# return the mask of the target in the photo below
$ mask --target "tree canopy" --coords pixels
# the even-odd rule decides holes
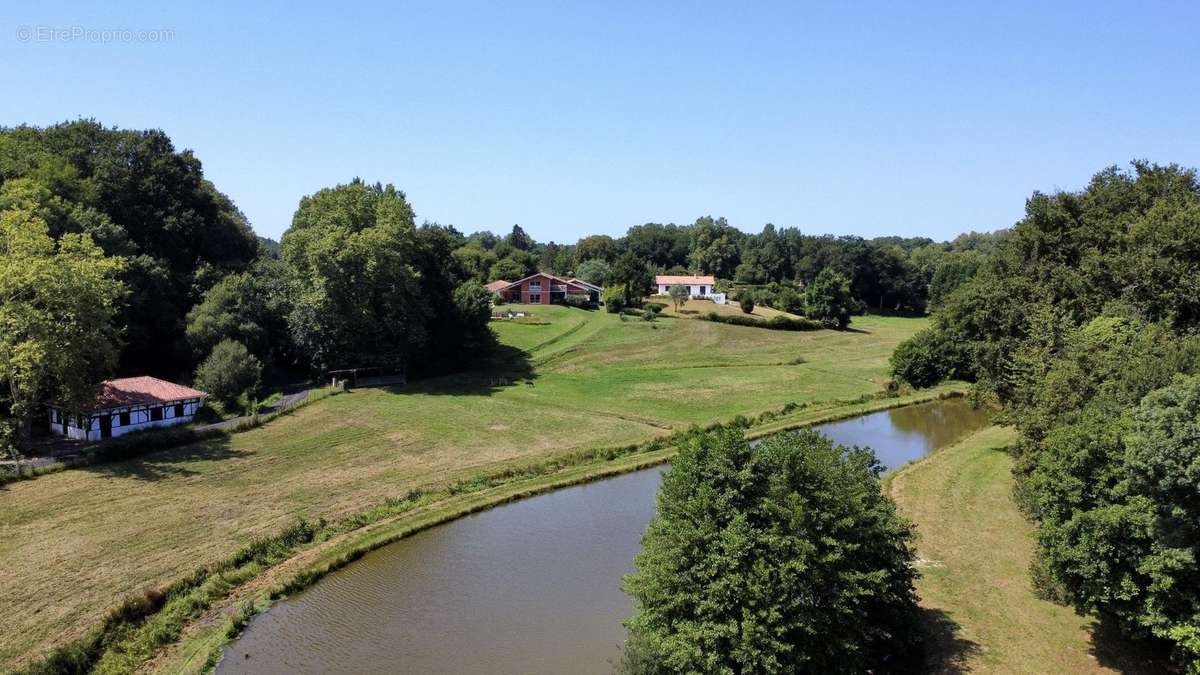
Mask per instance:
[[[752,445],[738,429],[695,435],[685,443],[663,479],[656,515],[643,537],[643,547],[625,584],[636,601],[623,670],[636,673],[863,673],[882,666],[889,658],[914,653],[914,639],[920,634],[915,593],[911,525],[897,515],[894,503],[879,490],[881,467],[870,450],[840,447],[813,431],[775,435]]]
[[[975,380],[981,393],[996,396],[1019,433],[1016,469],[1018,503],[1039,525],[1034,581],[1044,594],[1069,602],[1082,612],[1097,612],[1131,637],[1167,640],[1191,672],[1200,672],[1200,558],[1196,526],[1196,377],[1200,372],[1200,302],[1196,293],[1200,270],[1200,184],[1194,170],[1135,162],[1130,172],[1111,167],[1098,173],[1083,191],[1032,195],[1024,218],[1000,241],[954,263],[977,271],[945,269],[951,288],[939,301],[932,327],[899,346],[892,360],[894,376],[919,386],[952,377]]]
[[[17,420],[27,433],[31,419],[43,401],[53,400],[76,406],[90,402],[99,380],[116,364],[118,345],[116,319],[117,305],[125,290],[119,279],[125,264],[124,258],[106,257],[87,233],[64,233],[57,241],[50,236],[50,226],[32,211],[11,208],[0,212],[0,416]]]

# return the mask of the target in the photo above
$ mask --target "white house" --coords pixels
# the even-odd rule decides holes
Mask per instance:
[[[715,276],[683,275],[656,275],[656,281],[657,293],[661,295],[668,295],[671,286],[680,285],[687,287],[689,294],[689,298],[705,298],[710,299],[719,304],[725,304],[725,294],[714,292]]]
[[[95,402],[83,410],[71,411],[58,404],[48,404],[50,427],[52,433],[77,440],[94,441],[118,436],[137,430],[183,424],[191,421],[208,395],[204,392],[149,376],[105,380]]]

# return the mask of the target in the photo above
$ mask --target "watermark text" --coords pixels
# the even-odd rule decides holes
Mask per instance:
[[[95,28],[79,26],[20,25],[15,32],[16,39],[20,42],[47,43],[66,42],[78,42],[102,44],[137,43],[150,43],[169,42],[175,39],[175,29],[165,28],[155,29]]]

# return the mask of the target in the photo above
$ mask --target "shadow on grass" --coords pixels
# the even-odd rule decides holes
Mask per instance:
[[[926,637],[924,666],[919,672],[928,673],[955,674],[968,672],[970,658],[979,652],[980,645],[960,635],[961,626],[956,622],[944,610],[922,607],[920,611]]]
[[[1130,675],[1146,675],[1181,671],[1170,662],[1170,645],[1164,641],[1151,639],[1143,640],[1133,640],[1121,634],[1118,626],[1113,621],[1097,620],[1091,627],[1091,638],[1090,653],[1100,665]]]
[[[497,344],[487,352],[472,360],[456,364],[455,372],[440,376],[411,380],[403,387],[388,388],[394,393],[439,395],[470,395],[489,396],[505,388],[515,386],[531,386],[537,376],[528,352],[509,345]]]
[[[229,436],[221,436],[216,438],[200,441],[183,447],[155,451],[127,460],[109,463],[100,463],[83,466],[79,469],[112,478],[132,478],[148,481],[155,481],[199,475],[200,472],[188,467],[187,464],[202,461],[218,461],[249,456],[254,453],[243,450],[233,449]]]

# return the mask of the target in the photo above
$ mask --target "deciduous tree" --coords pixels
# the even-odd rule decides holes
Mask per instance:
[[[624,661],[627,671],[639,673],[861,673],[896,663],[895,658],[912,653],[921,633],[914,589],[913,527],[898,515],[894,504],[879,488],[880,466],[869,449],[835,447],[828,439],[812,431],[776,435],[754,445],[745,440],[740,428],[695,436],[684,443],[662,482],[656,516],[647,528],[633,574],[624,581],[637,606],[628,623],[635,654]]]

